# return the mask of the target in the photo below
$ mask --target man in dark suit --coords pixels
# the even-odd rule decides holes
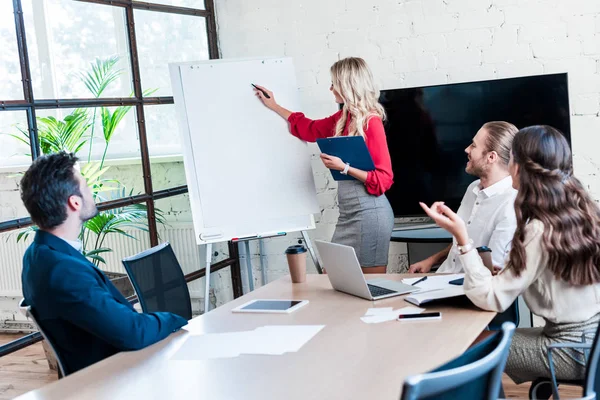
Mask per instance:
[[[24,255],[22,277],[23,292],[26,304],[31,306],[33,313],[41,327],[55,346],[67,374],[77,371],[121,351],[141,349],[163,339],[186,324],[186,319],[171,313],[161,312],[147,314],[138,313],[102,272],[80,253],[82,246],[78,239],[83,222],[95,216],[98,212],[91,192],[77,165],[77,158],[72,154],[62,152],[37,158],[24,175],[20,185],[22,199],[33,221],[39,228],[32,243]]]

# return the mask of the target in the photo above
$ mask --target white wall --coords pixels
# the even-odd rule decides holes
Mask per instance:
[[[319,118],[337,111],[328,88],[330,84],[329,66],[335,61],[346,56],[359,56],[366,59],[373,71],[380,88],[395,88],[511,77],[545,73],[568,72],[572,115],[571,123],[576,175],[588,185],[595,199],[600,198],[600,182],[596,177],[600,160],[598,153],[600,119],[598,115],[600,108],[600,0],[419,0],[411,1],[325,0],[281,1],[271,0],[218,0],[216,4],[220,51],[223,58],[273,56],[290,56],[294,58],[304,112],[310,117]],[[314,162],[322,214],[318,236],[329,235],[337,218],[335,189],[319,162]],[[392,252],[402,253],[402,249],[393,248]]]

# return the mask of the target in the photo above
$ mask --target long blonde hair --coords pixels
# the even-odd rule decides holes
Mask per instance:
[[[380,92],[375,87],[372,74],[367,64],[362,58],[349,57],[338,61],[332,65],[331,69],[332,83],[334,89],[342,99],[344,103],[342,111],[342,116],[338,121],[335,127],[335,136],[342,136],[349,117],[351,119],[348,133],[349,137],[358,135],[365,137],[365,128],[368,127],[368,121],[371,116],[377,116],[385,120],[385,112],[378,100]]]

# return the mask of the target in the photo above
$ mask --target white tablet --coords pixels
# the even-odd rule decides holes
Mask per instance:
[[[232,312],[251,313],[289,313],[293,312],[307,304],[308,304],[309,300],[296,300],[264,299],[256,299],[232,309]]]

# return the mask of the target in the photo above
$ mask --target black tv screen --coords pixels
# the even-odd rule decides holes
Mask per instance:
[[[570,144],[570,119],[567,78],[565,74],[556,74],[413,88],[382,90],[380,100],[387,113],[387,119],[384,124],[394,173],[394,186],[386,193],[396,217],[419,216],[424,214],[417,202],[445,201],[454,211],[458,208],[467,187],[476,178],[465,173],[467,158],[464,151],[483,124],[489,121],[509,121],[519,128],[541,124],[550,125],[562,131]]]

